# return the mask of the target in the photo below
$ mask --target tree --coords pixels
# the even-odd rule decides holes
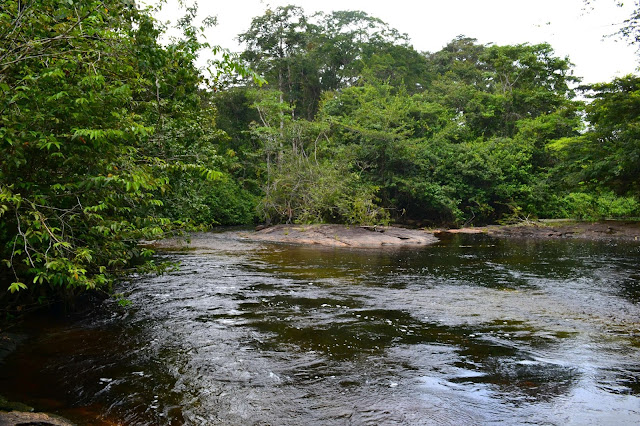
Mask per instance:
[[[396,219],[429,220],[433,222],[457,222],[466,220],[492,221],[513,210],[525,209],[529,214],[539,209],[542,191],[538,188],[553,160],[547,151],[547,145],[555,139],[576,135],[579,127],[579,105],[572,101],[570,65],[567,59],[556,58],[548,45],[478,46],[473,39],[458,37],[441,51],[426,57],[431,83],[418,93],[411,94],[405,89],[371,77],[362,77],[361,83],[328,95],[320,110],[319,118],[332,124],[331,138],[336,143],[347,146],[356,153],[356,161],[367,179],[379,188],[382,206],[394,212]]]
[[[276,88],[282,96],[281,102],[285,100],[293,105],[296,99],[295,93],[299,90],[298,79],[306,73],[302,59],[309,35],[313,30],[302,9],[296,6],[289,5],[284,7],[279,7],[274,10],[268,9],[263,16],[254,18],[248,31],[239,35],[239,40],[247,46],[241,57],[248,61],[255,70],[263,74],[268,81],[276,81]]]
[[[134,94],[144,88],[145,83],[135,77],[137,65],[130,53],[137,11],[124,3],[94,1],[75,6],[63,5],[55,1],[10,1],[3,4],[2,23],[1,86],[2,130],[0,137],[3,161],[0,176],[2,188],[3,231],[2,256],[14,276],[11,292],[31,286],[49,286],[63,289],[100,287],[108,282],[107,271],[121,268],[143,252],[132,244],[142,237],[160,233],[159,220],[132,214],[132,206],[159,203],[150,193],[166,186],[166,181],[152,170],[161,163],[151,157],[146,162],[140,153],[140,147],[153,131],[133,109]]]
[[[310,53],[320,67],[319,75],[322,82],[322,91],[329,91],[348,87],[356,83],[361,77],[364,69],[371,66],[370,60],[378,54],[376,68],[381,69],[380,58],[386,56],[386,60],[391,60],[392,64],[385,64],[383,69],[388,72],[393,64],[400,64],[404,58],[400,55],[410,52],[416,53],[409,45],[407,35],[399,32],[380,19],[371,16],[361,11],[335,11],[328,14],[319,14],[315,17],[318,21],[317,27],[323,29],[317,36],[317,41]],[[387,56],[392,52],[396,54],[392,59]],[[396,76],[399,83],[402,77]],[[419,62],[414,55],[412,59]]]
[[[441,51],[430,56],[431,66],[437,73],[437,77],[432,84],[431,92],[435,101],[443,102],[458,112],[467,127],[476,137],[513,137],[518,131],[517,122],[522,119],[534,119],[539,116],[552,113],[558,109],[567,108],[576,109],[571,106],[574,95],[570,85],[578,81],[571,73],[571,64],[567,58],[557,58],[549,44],[504,46],[477,46],[474,39],[458,37]]]
[[[386,221],[387,214],[374,203],[376,188],[361,181],[358,173],[350,169],[349,164],[352,158],[349,153],[332,146],[327,137],[329,126],[323,121],[312,122],[302,119],[292,120],[287,104],[278,102],[279,93],[273,91],[255,91],[255,106],[261,121],[252,124],[251,134],[262,145],[264,182],[262,200],[259,206],[261,217],[268,223],[312,223],[323,222],[359,224],[376,224]]]
[[[292,116],[313,120],[323,92],[340,89],[355,84],[365,71],[379,78],[390,78],[395,85],[407,85],[412,92],[420,89],[425,82],[423,76],[425,58],[409,46],[407,36],[390,27],[380,19],[372,17],[361,11],[340,11],[327,14],[319,13],[308,17],[300,7],[290,5],[267,10],[264,15],[253,19],[249,29],[238,37],[247,46],[242,56],[255,69],[263,73],[265,77],[282,95],[282,101],[290,104]]]
[[[210,146],[212,140],[219,136],[207,96],[199,86],[205,81],[193,64],[199,49],[206,46],[199,42],[188,15],[181,23],[186,35],[165,48],[158,43],[160,31],[148,11],[136,9],[134,2],[115,0],[72,2],[53,0],[6,0],[0,7],[0,214],[0,257],[3,261],[2,282],[7,281],[9,292],[0,296],[5,302],[17,296],[39,298],[51,296],[71,297],[86,289],[106,289],[115,277],[134,268],[154,268],[150,251],[138,245],[140,241],[158,238],[173,227],[170,220],[157,213],[163,211],[163,198],[187,173],[192,180],[219,179],[223,175],[213,168],[219,161]]]
[[[592,191],[605,188],[620,196],[629,195],[640,197],[640,124],[640,77],[630,75],[625,77],[615,79],[611,82],[593,85],[587,95],[593,100],[586,106],[587,119],[590,126],[587,132],[577,137],[561,139],[552,146],[562,155],[563,163],[571,165],[560,172],[567,181],[569,187],[581,186],[591,188]]]

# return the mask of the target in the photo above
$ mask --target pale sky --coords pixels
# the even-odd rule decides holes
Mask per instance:
[[[597,0],[592,11],[585,10],[583,0],[383,0],[245,0],[239,1],[199,0],[200,16],[217,15],[219,25],[207,31],[207,36],[210,42],[235,51],[243,50],[235,39],[238,34],[247,30],[253,17],[262,15],[267,8],[294,4],[303,8],[307,15],[317,11],[352,10],[361,10],[384,21],[401,32],[408,34],[415,49],[419,51],[436,52],[459,34],[475,38],[481,43],[509,44],[549,42],[559,57],[568,56],[574,65],[575,75],[582,78],[585,83],[609,81],[614,77],[636,72],[640,56],[636,54],[636,49],[613,37],[608,38],[630,14],[633,4],[616,8],[614,0]],[[162,20],[173,19],[180,16],[176,6],[178,0],[169,0],[164,12],[158,17]]]

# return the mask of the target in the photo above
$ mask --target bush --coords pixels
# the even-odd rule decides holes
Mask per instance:
[[[611,192],[606,192],[598,194],[594,194],[581,192],[572,192],[563,197],[560,201],[559,206],[559,211],[563,217],[567,217],[585,220],[597,220],[607,218],[623,218],[636,217],[640,215],[640,203],[633,197],[625,197],[617,196]]]
[[[345,163],[338,159],[321,163],[300,159],[290,153],[282,154],[280,170],[273,171],[265,190],[265,195],[258,207],[258,214],[268,223],[338,223],[374,225],[388,223],[388,213],[376,204],[377,199],[376,195],[377,187],[361,181],[359,174],[349,172]]]
[[[198,173],[192,174],[183,173],[175,177],[171,192],[164,195],[165,199],[163,206],[156,209],[156,213],[176,220],[185,221],[198,226],[227,225],[236,225],[249,224],[255,222],[256,216],[255,212],[257,203],[256,196],[245,189],[232,178],[225,174],[221,177],[212,181],[204,181],[198,178]]]

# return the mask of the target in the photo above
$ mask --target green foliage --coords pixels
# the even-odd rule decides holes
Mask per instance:
[[[598,194],[579,192],[572,192],[561,198],[559,205],[559,216],[584,220],[597,220],[609,218],[627,218],[640,216],[640,203],[634,197],[620,197],[611,192],[607,192]]]
[[[344,163],[337,162],[335,158],[330,161],[325,160],[321,162],[303,160],[288,152],[283,154],[279,168],[275,169],[270,177],[260,208],[261,215],[270,223],[284,222],[289,223],[339,223],[368,225],[388,223],[388,214],[375,203],[377,188],[360,181],[360,176],[349,171]]]
[[[285,153],[281,161],[283,167],[275,170],[270,180],[260,207],[261,214],[270,222],[303,223],[320,223],[379,224],[385,222],[387,217],[384,211],[374,203],[376,188],[361,184],[357,175],[351,174],[333,161],[317,163],[308,161],[301,162],[290,153]]]
[[[543,112],[513,121],[514,129],[507,132],[497,131],[502,124],[495,125],[492,132],[485,131],[486,123],[477,124],[477,108],[468,113],[468,103],[475,105],[476,95],[451,103],[451,98],[434,95],[443,91],[446,80],[435,80],[433,86],[418,94],[411,95],[384,82],[369,79],[359,86],[353,86],[327,97],[321,108],[319,117],[332,125],[332,138],[336,143],[350,147],[356,154],[357,163],[370,183],[380,188],[382,206],[391,211],[398,220],[408,219],[421,221],[457,223],[473,220],[482,222],[495,221],[516,207],[532,213],[540,212],[539,184],[551,162],[545,146],[550,139],[575,134],[579,121],[576,106],[567,100],[558,103],[559,107],[548,113]],[[489,96],[471,85],[469,90]],[[468,87],[456,84],[456,90]],[[498,137],[494,133],[510,135]]]
[[[329,128],[325,123],[291,119],[291,110],[285,103],[279,102],[279,92],[258,92],[255,105],[262,123],[254,123],[251,134],[262,145],[264,182],[262,200],[259,205],[259,216],[269,223],[285,222],[290,223],[329,222],[374,224],[386,221],[387,214],[374,203],[376,187],[360,182],[359,174],[349,169],[350,156],[328,146],[327,132]]]
[[[588,190],[594,192],[604,189],[620,196],[628,195],[640,198],[640,118],[640,78],[633,75],[615,79],[610,83],[594,85],[587,94],[592,100],[586,107],[586,118],[590,126],[583,134],[575,137],[559,139],[549,146],[561,161],[554,172],[555,176],[568,189]]]
[[[495,221],[515,211],[528,215],[547,214],[558,210],[551,206],[555,186],[565,179],[551,170],[559,170],[561,158],[552,147],[560,140],[579,137],[582,104],[574,99],[573,84],[579,80],[572,76],[569,59],[556,57],[550,45],[482,46],[472,38],[458,37],[439,52],[422,55],[413,50],[405,37],[382,22],[361,12],[338,12],[307,17],[300,7],[289,6],[268,11],[264,16],[255,18],[249,31],[239,36],[248,44],[243,56],[267,75],[267,80],[276,81],[279,91],[264,91],[252,133],[266,161],[262,172],[256,171],[257,180],[266,177],[265,210],[291,221],[295,217],[308,217],[325,220],[332,215],[296,212],[288,207],[277,213],[274,206],[338,204],[307,195],[319,188],[302,182],[320,182],[336,168],[358,176],[358,182],[376,191],[367,200],[396,219],[454,223]],[[290,130],[326,126],[321,132],[327,142],[320,157],[334,159],[312,169],[302,161]],[[349,160],[340,160],[337,153],[349,152]],[[301,110],[308,121],[298,120]],[[281,148],[292,145],[291,153]]]
[[[186,221],[245,220],[225,211],[233,208],[220,204],[223,212],[193,219],[185,208],[168,218],[171,189],[182,188],[186,198],[188,183],[196,187],[221,185],[223,181],[219,166],[224,166],[213,145],[225,136],[215,125],[215,113],[209,94],[201,88],[206,81],[194,64],[200,49],[212,47],[198,40],[199,32],[192,24],[196,9],[190,7],[180,25],[184,35],[165,47],[158,42],[161,31],[149,12],[137,9],[132,1],[103,1],[61,2],[56,0],[4,1],[0,10],[0,159],[0,259],[4,260],[0,276],[8,291],[0,296],[5,304],[25,295],[37,300],[52,296],[72,297],[85,290],[107,289],[115,277],[133,271],[162,270],[163,266],[153,264],[152,251],[137,244],[142,240],[155,240]],[[218,187],[201,197],[225,193]],[[240,204],[252,204],[238,195]],[[237,189],[233,182],[227,192]]]
[[[133,206],[149,206],[159,202],[152,193],[165,187],[168,182],[155,170],[164,163],[158,158],[147,158],[141,148],[143,143],[153,132],[133,107],[133,92],[142,90],[146,84],[136,76],[137,63],[128,51],[134,36],[133,21],[139,18],[137,11],[121,3],[86,2],[74,9],[54,1],[10,2],[5,2],[0,20],[3,34],[0,51],[1,110],[0,154],[5,160],[0,167],[0,189],[4,214],[2,256],[17,281],[9,287],[11,292],[26,288],[18,283],[29,282],[31,288],[90,289],[104,287],[111,279],[109,272],[123,268],[136,258],[149,254],[134,245],[137,240],[162,235],[163,220],[134,212]]]
[[[246,190],[235,180],[226,174],[214,180],[203,180],[199,173],[189,172],[182,172],[172,178],[173,183],[170,192],[164,195],[163,199],[164,203],[156,210],[171,219],[178,221],[188,221],[193,224],[209,227],[215,225],[236,225],[253,223],[255,219],[255,212],[257,201],[257,197]]]
[[[231,110],[248,123],[254,121],[251,140],[243,130],[224,125],[234,131],[234,147],[253,179],[264,183],[263,213],[278,220],[342,220],[349,216],[326,207],[341,205],[339,194],[349,194],[344,200],[354,200],[363,193],[367,202],[399,221],[444,223],[495,222],[503,219],[572,214],[566,207],[578,203],[566,193],[587,193],[599,205],[619,205],[603,195],[612,192],[622,200],[638,199],[639,154],[637,133],[636,82],[632,76],[592,88],[590,105],[575,99],[574,86],[580,80],[573,76],[569,59],[557,56],[549,44],[500,46],[478,44],[475,39],[460,36],[436,53],[421,54],[412,49],[406,36],[362,12],[347,11],[307,16],[300,7],[290,6],[270,10],[253,21],[250,29],[239,37],[248,45],[243,54],[278,90],[263,89],[262,94],[244,91],[262,99],[253,117],[245,101],[225,106],[222,120],[228,123]],[[322,149],[313,148],[314,161],[307,161],[308,143],[318,135],[322,135]],[[623,215],[633,207],[615,207],[608,215]],[[357,176],[356,180],[331,181],[336,172],[345,176]]]
[[[396,85],[407,85],[410,91],[419,90],[424,83],[423,74],[425,58],[409,46],[407,36],[390,27],[380,19],[372,17],[361,11],[340,11],[327,14],[317,13],[308,17],[299,6],[288,5],[267,10],[265,14],[253,19],[250,28],[238,37],[247,46],[241,56],[255,69],[262,73],[273,89],[281,93],[283,102],[288,102],[294,116],[310,120],[314,118],[320,101],[324,92],[348,87],[358,81],[365,72],[379,78],[390,79]]]

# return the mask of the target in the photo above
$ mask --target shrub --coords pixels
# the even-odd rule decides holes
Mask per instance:
[[[607,218],[623,218],[636,217],[640,215],[640,203],[633,197],[618,196],[611,192],[604,192],[599,194],[595,194],[580,192],[573,192],[564,196],[559,203],[559,210],[562,216],[584,220],[597,220]]]

